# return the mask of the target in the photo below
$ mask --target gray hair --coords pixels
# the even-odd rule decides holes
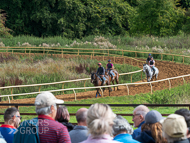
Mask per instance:
[[[36,114],[39,115],[48,115],[52,113],[51,108],[52,104],[51,106],[41,108],[37,108],[36,106]],[[52,105],[54,106],[55,110],[57,110],[56,104]]]
[[[145,118],[146,114],[150,111],[147,106],[143,105],[140,105],[136,107],[133,112],[137,111],[136,112],[136,114],[138,114],[142,115],[145,120]]]
[[[119,134],[120,134],[125,131],[130,134],[134,133],[133,132],[133,129],[126,119],[119,115],[120,116],[118,116],[114,119],[114,123],[115,123],[113,126],[113,135],[115,136]]]
[[[163,131],[162,133],[163,137],[167,139],[167,143],[174,143],[174,142],[182,140],[187,139],[186,135],[185,137],[175,138],[169,136]]]

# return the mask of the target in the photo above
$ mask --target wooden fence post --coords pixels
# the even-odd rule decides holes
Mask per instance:
[[[128,94],[129,96],[129,89],[127,84],[126,85]]]
[[[135,51],[135,57],[137,57],[137,53]]]
[[[62,89],[64,89],[64,82],[62,85]],[[64,90],[63,93],[64,95]]]
[[[131,74],[131,84],[132,82],[132,75],[134,74]]]
[[[102,93],[102,98],[104,96],[103,91],[101,88],[100,89]]]
[[[79,54],[79,48],[78,50],[78,56]]]
[[[109,55],[109,48],[108,50],[108,57]]]
[[[163,59],[163,55],[161,53],[161,61]]]
[[[13,93],[13,88],[11,88],[11,96]],[[13,97],[12,95],[12,99],[13,101]]]
[[[39,92],[40,92],[41,86],[40,84],[39,88]]]
[[[168,78],[169,86],[169,91],[171,88],[171,83],[169,79]]]
[[[73,90],[75,97],[75,102],[76,100],[76,94],[74,88]]]
[[[122,49],[122,56],[124,56],[124,53]]]
[[[103,56],[103,62],[104,60],[104,54]]]
[[[86,81],[85,79],[84,86],[85,88]],[[86,93],[86,88],[85,91]]]
[[[25,49],[25,55],[26,53],[26,47]]]
[[[152,84],[150,82],[151,90],[151,96],[153,94],[152,89]]]
[[[174,61],[174,56],[172,56],[172,61]]]

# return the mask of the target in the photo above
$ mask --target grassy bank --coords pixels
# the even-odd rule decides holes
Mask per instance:
[[[24,85],[28,84],[47,83],[70,80],[86,78],[90,78],[90,72],[96,72],[97,68],[98,68],[97,63],[102,62],[103,66],[106,67],[107,61],[101,61],[88,59],[78,58],[67,59],[42,56],[35,56],[30,58],[28,57],[16,56],[12,56],[4,57],[0,57],[0,65],[0,87],[14,85]],[[127,65],[114,64],[116,70],[120,73],[125,73],[139,70],[140,68]],[[22,93],[34,92],[39,90],[38,86],[34,87],[13,88],[13,94]],[[84,87],[84,80],[79,82],[65,83],[64,88]],[[62,84],[57,84],[55,85],[49,85],[41,87],[41,91],[51,90],[62,89]],[[130,82],[130,75],[120,76],[120,83],[125,83]],[[136,73],[133,77],[133,82],[141,80],[141,73]],[[11,94],[11,89],[5,89],[1,91],[1,95]],[[34,97],[34,95],[30,95],[26,96],[14,97],[14,99],[30,97]],[[90,80],[86,82],[86,87],[92,87]],[[63,93],[61,92],[56,92],[57,96]],[[70,93],[74,93],[70,91],[66,91],[65,94]],[[77,90],[77,92],[81,92],[85,90]]]
[[[65,38],[63,37],[51,37],[41,38],[29,36],[19,36],[11,38],[2,38],[0,42],[2,41],[2,43],[0,43],[0,48],[1,46],[28,47],[32,46],[43,47],[61,47],[68,48],[66,47],[73,48],[92,48],[109,49],[117,49],[132,50],[149,52],[166,53],[170,53],[184,55],[190,55],[190,51],[189,49],[190,45],[189,43],[190,36],[186,36],[182,34],[181,35],[170,37],[152,37],[146,36],[142,37],[118,36],[112,37],[114,36],[107,36],[101,37],[93,36],[89,36],[82,39],[73,39],[75,40]],[[134,57],[136,53],[132,53],[126,52],[124,54],[126,56]],[[172,60],[172,56],[163,56],[164,61],[165,60]],[[179,58],[175,58],[174,61],[178,62],[182,62],[184,58],[180,57]],[[110,54],[122,54],[121,52],[110,51]],[[161,59],[161,55],[153,55],[155,59]],[[136,56],[141,57],[147,57],[147,54],[139,54]],[[187,58],[185,58],[185,63],[190,63],[190,60]]]
[[[184,103],[188,103],[190,102],[189,98],[190,90],[190,84],[186,84],[181,86],[173,88],[170,90],[155,91],[152,96],[150,93],[144,94],[138,94],[134,96],[128,96],[110,97],[94,98],[82,100],[78,101],[66,102],[66,104],[92,104],[97,103],[116,104],[163,104]],[[174,107],[151,107],[150,110],[158,110],[160,113],[165,114],[171,114],[180,108]],[[134,107],[112,107],[112,109],[115,113],[119,114],[120,113],[125,113],[132,114]],[[33,107],[20,107],[20,112],[31,113],[35,113],[35,108]],[[70,113],[76,113],[76,112],[80,107],[70,107],[69,105],[68,109]],[[33,116],[24,116],[23,115],[24,119],[29,119],[35,117]],[[76,122],[76,120],[74,116],[72,116],[70,122]],[[130,122],[132,122],[132,117],[124,117]],[[0,109],[0,112],[4,112],[6,110],[4,109]],[[2,116],[1,116],[0,120],[2,123],[3,119]]]

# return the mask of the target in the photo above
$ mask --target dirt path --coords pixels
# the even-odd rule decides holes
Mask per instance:
[[[158,79],[162,79],[179,76],[181,75],[185,75],[190,73],[190,67],[189,65],[185,65],[172,62],[162,61],[156,61],[156,66],[159,70],[160,71]],[[136,86],[129,86],[129,94],[132,95],[138,94],[141,93],[146,93],[150,92],[150,88],[152,88],[148,85],[138,85]],[[95,96],[96,91],[86,91],[88,92],[77,93],[77,100],[90,98],[94,98]],[[152,84],[154,92],[156,90],[159,90],[168,89],[169,85],[168,81],[163,81],[165,82],[161,82]],[[126,86],[121,86],[120,85],[119,90],[111,92],[111,96],[119,96],[128,95],[127,89]],[[74,94],[65,94],[63,95],[57,95],[56,97],[65,101],[73,101],[74,99]],[[35,98],[28,98],[26,99],[12,100],[11,103],[34,103]],[[125,63],[127,64],[131,64],[131,61],[133,66],[137,66],[138,65],[141,69],[142,67],[142,63],[138,63],[134,60],[130,61],[132,60],[128,58],[125,58]],[[183,84],[183,80],[182,78],[180,79],[171,80],[171,87],[175,87],[181,85],[179,84]],[[123,64],[124,60],[122,57],[118,57],[116,58],[115,59],[115,63],[122,64]],[[63,55],[64,58],[72,58],[77,57],[76,55]],[[92,59],[103,60],[103,57],[99,56],[96,56]],[[112,57],[104,57],[104,60],[110,59],[114,62],[114,58]],[[104,96],[109,96],[109,93],[107,89],[104,93]],[[190,81],[190,77],[186,77],[185,79],[187,83],[188,82]],[[86,56],[84,55],[79,57],[87,58],[91,58],[90,56]],[[53,56],[58,57],[62,57],[62,55],[57,55],[53,54]],[[140,82],[144,82],[147,80],[142,80],[144,81],[138,81]],[[27,55],[25,54],[18,54],[21,55]],[[35,54],[35,55],[42,55],[40,54]],[[34,54],[29,54],[31,55],[30,56],[34,55]],[[0,102],[3,103],[8,103],[6,102]],[[143,62],[143,59],[139,59],[142,60]]]

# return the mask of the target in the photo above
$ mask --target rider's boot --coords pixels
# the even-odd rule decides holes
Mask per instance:
[[[104,80],[102,77],[102,82],[101,86],[103,86],[105,81]]]

